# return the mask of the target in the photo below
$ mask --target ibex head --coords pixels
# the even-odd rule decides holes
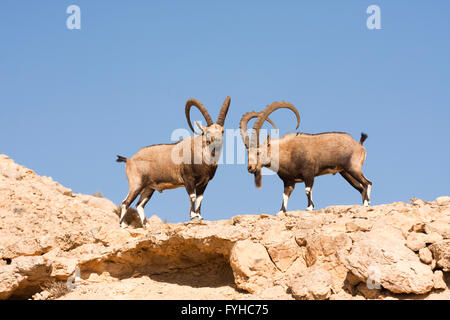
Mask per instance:
[[[187,101],[185,109],[186,117],[189,126],[192,131],[195,132],[190,119],[190,110],[193,105],[198,108],[204,117],[206,121],[206,127],[196,122],[196,126],[200,129],[203,136],[205,140],[206,145],[212,147],[216,148],[220,148],[223,142],[224,126],[225,119],[229,108],[231,99],[227,97],[224,102],[220,110],[218,118],[216,123],[214,123],[211,117],[206,109],[203,104],[196,99],[192,98]]]
[[[275,102],[267,106],[263,112],[256,112],[254,111],[244,114],[241,120],[240,126],[241,130],[241,134],[248,153],[248,172],[255,175],[255,183],[258,188],[261,187],[262,181],[261,171],[262,167],[271,166],[271,142],[269,133],[265,142],[261,144],[259,140],[260,129],[265,121],[269,121],[276,130],[275,124],[267,117],[275,110],[282,108],[286,108],[292,110],[296,116],[297,120],[297,128],[299,127],[300,121],[300,117],[297,109],[290,103],[284,101],[280,102]],[[253,127],[251,139],[250,140],[247,134],[247,123],[253,118],[257,118]]]

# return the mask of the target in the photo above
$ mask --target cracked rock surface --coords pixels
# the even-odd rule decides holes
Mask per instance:
[[[149,218],[147,227],[143,229],[131,213],[127,222],[129,226],[124,230],[119,227],[116,205],[106,198],[77,194],[48,177],[41,177],[31,170],[19,165],[4,155],[0,155],[0,299],[312,299],[450,299],[450,197],[443,196],[430,203],[416,198],[407,203],[399,202],[365,208],[358,205],[335,206],[312,212],[292,211],[280,216],[262,214],[233,216],[230,220],[206,221],[199,223],[164,223],[156,216]]]

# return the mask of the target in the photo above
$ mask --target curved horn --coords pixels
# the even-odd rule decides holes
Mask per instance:
[[[300,116],[298,111],[295,107],[295,106],[290,103],[285,101],[280,101],[282,102],[275,102],[270,105],[267,106],[264,111],[261,112],[257,120],[256,120],[253,128],[255,131],[254,135],[252,136],[252,140],[256,135],[257,142],[257,146],[259,146],[259,132],[264,122],[269,115],[273,112],[278,109],[285,108],[289,109],[293,111],[297,119],[297,125],[296,129],[298,129],[300,122]]]
[[[260,112],[253,111],[249,112],[248,112],[243,115],[240,121],[240,130],[243,141],[247,149],[249,148],[249,140],[247,127],[248,123],[251,119],[256,118],[260,115]],[[276,126],[269,117],[265,120],[268,121],[276,130],[277,128]]]
[[[211,126],[213,124],[213,120],[204,106],[200,101],[194,98],[191,98],[186,102],[185,111],[187,121],[190,128],[193,132],[195,132],[190,119],[190,110],[192,106],[193,106],[197,107],[204,117],[207,123],[207,126]]]
[[[220,110],[220,112],[216,123],[221,126],[223,127],[225,120],[230,104],[231,99],[229,98],[231,97],[227,96]]]

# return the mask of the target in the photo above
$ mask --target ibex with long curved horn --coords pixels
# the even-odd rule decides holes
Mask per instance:
[[[192,106],[197,107],[205,118],[207,125],[203,126],[196,123],[202,134],[186,138],[176,143],[168,144],[151,145],[140,150],[130,159],[118,155],[117,162],[126,162],[126,173],[129,184],[129,192],[126,199],[122,202],[120,224],[124,227],[124,218],[128,208],[136,198],[141,195],[136,207],[144,227],[145,221],[144,208],[156,189],[159,193],[167,189],[172,189],[184,186],[190,198],[190,220],[202,220],[200,210],[204,192],[210,180],[214,177],[218,164],[218,159],[222,150],[222,145],[225,119],[230,105],[230,97],[226,97],[215,124],[205,107],[196,99],[190,99],[186,102],[185,111],[189,127],[194,131],[190,118],[190,111]]]
[[[364,206],[368,206],[370,202],[370,195],[372,183],[362,174],[362,167],[366,157],[366,151],[362,144],[368,136],[362,132],[359,144],[349,134],[341,132],[328,132],[316,134],[298,133],[290,133],[278,139],[271,139],[269,134],[265,142],[260,143],[259,138],[260,130],[269,115],[277,109],[286,108],[294,112],[297,119],[297,129],[300,123],[300,117],[298,111],[292,104],[283,101],[273,103],[266,107],[264,111],[258,113],[252,112],[257,117],[250,142],[246,132],[247,124],[250,119],[246,113],[241,120],[241,134],[248,152],[248,172],[254,174],[256,187],[261,187],[262,182],[261,171],[262,167],[277,168],[276,172],[284,184],[284,190],[282,204],[280,211],[286,212],[288,200],[297,182],[304,182],[308,203],[307,210],[314,210],[314,205],[312,198],[312,189],[315,177],[322,175],[339,173],[356,189],[361,193]]]

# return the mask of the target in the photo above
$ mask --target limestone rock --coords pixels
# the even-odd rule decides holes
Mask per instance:
[[[449,214],[441,218],[425,224],[424,228],[426,233],[431,234],[435,232],[439,234],[445,239],[450,239],[450,212]]]
[[[381,294],[381,290],[374,287],[370,287],[365,283],[359,283],[357,287],[358,292],[359,292],[367,299],[375,299],[379,298]]]
[[[9,298],[14,295],[18,296],[32,292],[44,281],[49,279],[51,271],[51,262],[41,256],[32,256],[30,257],[19,257],[14,260],[12,264],[0,266],[0,300]]]
[[[111,201],[108,199],[102,197],[98,197],[89,195],[77,194],[76,196],[85,204],[89,205],[91,207],[103,210],[109,212],[113,212],[115,211],[117,206]]]
[[[286,292],[286,289],[281,286],[277,285],[271,287],[269,287],[262,290],[258,292],[254,295],[255,298],[263,300],[293,300],[292,295],[291,295]],[[251,300],[254,297],[250,297]]]
[[[274,264],[283,272],[285,272],[299,256],[299,247],[296,242],[291,232],[281,231],[276,228],[272,228],[264,233],[262,239],[262,243],[266,248],[269,255]]]
[[[291,279],[290,289],[295,299],[302,300],[324,300],[329,298],[331,294],[332,278],[330,274],[326,271],[316,266],[314,266],[307,269],[302,273]]]
[[[357,286],[360,282],[361,284],[361,279],[356,276],[351,272],[348,272],[345,280],[352,286]]]
[[[253,293],[264,288],[270,287],[272,284],[272,279],[278,271],[272,262],[264,246],[258,243],[253,242],[250,240],[242,240],[244,241],[239,241],[232,247],[230,258],[230,264],[232,268],[236,284],[239,288],[247,291]]]
[[[163,222],[158,216],[154,215],[151,216],[151,217],[146,220],[147,224],[152,225],[159,225],[163,224]]]
[[[439,271],[435,271],[433,275],[434,288],[437,289],[446,289],[447,287],[447,286],[444,280],[444,276],[442,271],[438,270]]]
[[[307,249],[305,257],[308,266],[312,266],[314,264],[318,261],[327,261],[334,260],[337,253],[342,250],[348,250],[351,248],[352,242],[348,235],[342,233],[337,235],[319,234],[312,235],[307,238]]]
[[[429,267],[421,263],[419,259],[414,253],[404,246],[402,242],[379,234],[371,234],[367,238],[360,240],[353,244],[352,252],[346,259],[348,269],[356,276],[364,282],[368,279],[372,279],[383,287],[395,293],[411,293],[422,294],[430,291],[433,287],[433,273]]]
[[[443,236],[440,233],[436,232],[432,232],[428,234],[427,235],[425,239],[426,244],[432,244],[440,241],[443,240]]]
[[[373,225],[373,222],[369,220],[365,219],[353,219],[352,221],[348,222],[345,224],[346,228],[346,232],[369,231],[370,231]]]
[[[344,233],[331,234],[325,233],[312,235],[306,239],[307,242],[305,254],[305,261],[308,266],[318,265],[331,274],[332,278],[333,288],[336,292],[340,290],[347,276],[348,271],[342,261],[341,256],[346,256],[352,245],[352,241],[348,235]]]
[[[419,233],[413,232],[411,233],[410,233],[407,239],[407,247],[414,251],[418,251],[426,246],[426,243],[427,235],[423,233]]]
[[[431,263],[433,260],[432,254],[430,250],[427,248],[423,248],[419,250],[419,257],[422,262],[426,264],[431,264]]]
[[[448,196],[441,196],[436,199],[437,204],[441,206],[446,206],[450,205],[450,197]]]
[[[441,240],[443,241],[437,242],[429,246],[429,248],[433,254],[433,256],[436,261],[437,266],[442,269],[446,272],[450,270],[450,240]]]

